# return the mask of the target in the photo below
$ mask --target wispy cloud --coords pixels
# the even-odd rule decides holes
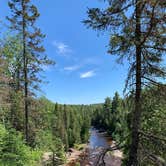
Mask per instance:
[[[89,78],[95,76],[96,74],[94,70],[91,70],[80,74],[80,78],[84,78],[82,79],[86,78]]]
[[[93,57],[89,57],[85,59],[84,60],[84,64],[86,65],[90,65],[88,64],[93,65],[100,65],[102,62],[102,58],[101,58],[97,56],[91,56]]]
[[[67,71],[76,71],[77,70],[82,66],[76,65],[72,66],[70,66],[64,67],[64,70]]]
[[[62,42],[54,41],[53,44],[53,46],[55,46],[57,53],[61,55],[66,55],[72,52],[72,49],[70,48],[71,47],[66,44]]]

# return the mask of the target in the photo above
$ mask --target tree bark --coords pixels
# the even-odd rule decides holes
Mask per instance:
[[[20,67],[21,69],[20,59],[19,58],[21,57],[17,57],[17,64],[16,77],[16,92],[20,91]]]
[[[130,147],[129,154],[128,166],[138,166],[137,154],[139,142],[139,131],[141,116],[141,44],[140,46],[141,40],[141,24],[140,20],[141,14],[141,2],[140,0],[136,0],[136,27],[135,31],[136,45],[136,84],[135,101],[135,108],[133,112],[132,126],[132,130],[131,137],[132,138]]]
[[[55,164],[55,152],[53,150],[52,154],[53,152],[52,161],[53,166],[55,166],[56,162]]]
[[[24,0],[22,0],[22,8],[23,12],[22,25],[23,44],[23,54],[24,70],[23,68],[24,76],[24,103],[25,119],[25,135],[26,143],[30,142],[29,141],[28,124],[29,123],[28,116],[29,118],[28,113],[28,83],[27,68],[27,62],[26,47],[26,34],[25,27],[26,29],[25,14],[25,9],[26,11],[25,7]]]

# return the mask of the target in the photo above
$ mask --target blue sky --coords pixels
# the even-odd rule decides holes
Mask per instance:
[[[99,33],[90,29],[88,29],[83,25],[82,21],[87,18],[86,11],[88,7],[98,7],[103,8],[105,4],[103,2],[95,0],[62,0],[58,1],[54,0],[33,0],[41,15],[37,23],[46,37],[43,43],[46,49],[46,54],[52,59],[56,61],[56,65],[51,67],[44,67],[45,71],[45,81],[50,82],[47,84],[42,84],[41,87],[44,92],[40,95],[44,95],[49,99],[55,102],[70,104],[79,104],[102,103],[107,96],[112,96],[117,90],[122,96],[127,70],[127,65],[120,65],[116,64],[116,57],[107,54],[107,46],[109,39],[109,33]],[[7,0],[1,0],[0,20],[5,21],[5,16],[10,14],[7,4]]]

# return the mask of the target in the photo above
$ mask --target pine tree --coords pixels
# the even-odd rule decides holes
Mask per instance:
[[[122,100],[119,95],[118,92],[116,92],[113,98],[112,105],[112,112],[114,119],[113,127],[114,126],[113,136],[115,139],[115,140],[119,141],[117,140],[121,140],[125,139],[123,137],[123,131],[125,128],[126,126],[125,119],[124,115],[125,117],[125,111],[123,107],[122,106]],[[125,135],[127,135],[126,132]]]
[[[67,151],[69,146],[68,143],[68,132],[67,132],[69,128],[69,121],[68,108],[65,104],[64,106],[64,111],[63,109],[64,113],[64,116],[63,114],[64,120],[65,134],[64,139],[65,147],[66,152]]]
[[[38,89],[38,85],[41,81],[37,74],[42,70],[42,65],[46,65],[51,63],[51,61],[49,61],[45,55],[41,54],[41,53],[45,51],[44,47],[42,46],[41,45],[42,40],[45,36],[42,34],[40,29],[36,27],[35,28],[35,23],[38,18],[40,14],[38,12],[37,8],[33,5],[32,5],[30,0],[10,0],[9,3],[8,3],[12,13],[11,17],[7,17],[8,19],[11,23],[11,28],[12,30],[16,30],[20,35],[22,39],[22,54],[19,59],[21,59],[21,63],[23,64],[23,68],[22,70],[23,74],[23,78],[24,100],[25,122],[25,138],[28,144],[29,138],[29,111],[30,97],[33,91],[33,89]]]
[[[111,131],[112,133],[112,127],[114,126],[111,126],[111,122],[112,124],[111,119],[112,121],[111,112],[111,103],[112,103],[110,98],[108,96],[105,100],[105,102],[103,106],[103,112],[104,110],[103,115],[104,116],[103,119],[104,117],[103,122],[105,122],[104,127],[105,129]]]
[[[139,141],[139,132],[141,117],[142,108],[141,107],[142,104],[141,99],[141,91],[143,86],[151,83],[156,85],[160,85],[153,79],[156,77],[164,77],[165,73],[164,69],[159,65],[162,61],[162,56],[166,50],[165,35],[165,16],[164,11],[166,7],[165,1],[161,0],[146,1],[138,0],[128,0],[130,1],[122,0],[108,0],[109,7],[104,10],[97,8],[88,9],[88,15],[89,19],[84,21],[85,24],[94,29],[104,31],[109,30],[110,34],[109,53],[115,55],[119,55],[119,63],[125,58],[129,59],[130,68],[128,73],[128,77],[126,83],[126,87],[130,87],[131,89],[135,88],[135,107],[133,111],[132,118],[132,131],[131,135],[132,139],[129,155],[128,166],[134,165],[134,166],[138,165],[137,156]]]
[[[116,92],[113,98],[112,105],[112,112],[116,112],[118,105],[119,107],[120,102],[120,98],[118,92]]]

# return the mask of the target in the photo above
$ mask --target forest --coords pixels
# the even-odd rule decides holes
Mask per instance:
[[[162,0],[107,0],[100,3],[106,3],[106,8],[88,8],[86,12],[88,17],[82,20],[82,26],[100,33],[109,32],[109,38],[107,50],[108,54],[113,55],[117,57],[117,63],[129,63],[128,73],[124,87],[124,96],[120,95],[119,88],[114,94],[114,96],[105,96],[105,103],[85,104],[65,104],[51,101],[44,96],[39,96],[37,92],[41,91],[40,85],[47,81],[40,75],[44,73],[44,66],[53,66],[57,63],[46,55],[43,41],[46,36],[37,25],[36,22],[40,16],[37,6],[34,5],[32,0],[7,0],[8,8],[10,14],[6,16],[7,25],[0,22],[1,26],[5,27],[5,33],[0,30],[0,166],[56,166],[65,165],[68,159],[66,154],[71,150],[82,146],[89,143],[90,131],[92,127],[105,132],[116,142],[116,149],[123,151],[122,165],[127,166],[166,166],[166,81],[165,83],[166,74],[165,56],[166,50],[166,2]],[[51,152],[51,158],[43,164],[43,155],[48,152]],[[104,158],[105,154],[113,150],[111,146],[102,152],[99,157]],[[77,161],[76,166],[86,166]],[[104,160],[100,166],[105,165]]]

